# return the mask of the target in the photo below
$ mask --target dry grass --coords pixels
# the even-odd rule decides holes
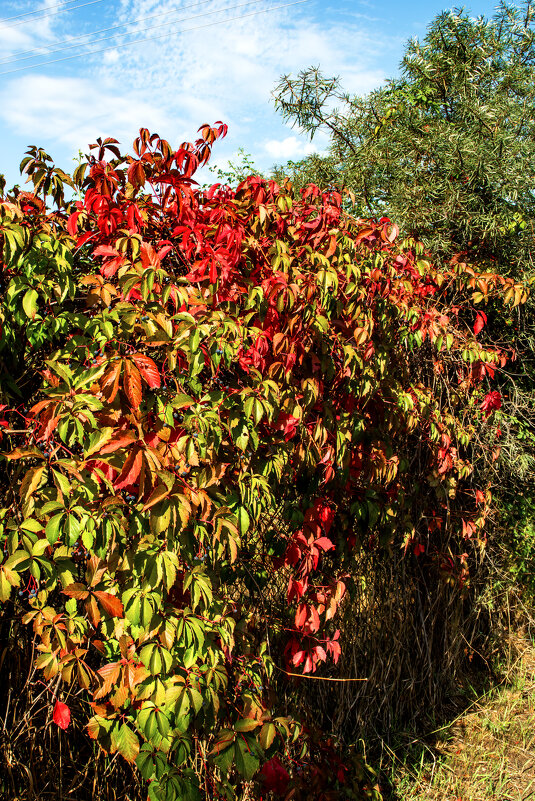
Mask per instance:
[[[385,799],[404,801],[522,801],[535,800],[535,645],[526,638],[515,638],[516,657],[500,684],[473,702],[467,711],[446,727],[434,732],[423,740],[413,741],[393,750],[385,745],[385,762],[390,764],[390,792],[385,792]]]

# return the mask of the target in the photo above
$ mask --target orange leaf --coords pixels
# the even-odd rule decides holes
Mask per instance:
[[[109,246],[101,245],[96,248],[93,252],[93,256],[103,256],[107,258],[113,258],[121,255],[119,253],[115,248]]]
[[[171,490],[168,489],[165,484],[159,483],[154,489],[143,507],[143,511],[147,510],[159,502],[170,494]]]
[[[336,251],[338,244],[337,240],[336,235],[332,234],[330,239],[330,243],[327,251],[325,255],[326,255],[327,259],[332,257]]]
[[[99,609],[95,599],[93,595],[89,595],[85,602],[86,611],[90,619],[94,626],[96,626],[100,623],[101,617]]]
[[[110,593],[101,591],[94,591],[94,596],[109,615],[113,617],[120,618],[124,617],[124,611],[122,602],[117,597]]]
[[[114,662],[103,666],[97,671],[102,680],[102,686],[95,692],[94,697],[96,700],[101,698],[110,692],[113,686],[117,681],[121,671],[121,667],[119,662]]]
[[[36,439],[39,440],[43,439],[46,440],[50,439],[58,424],[60,417],[54,415],[58,404],[55,404],[47,409],[41,417],[40,420],[41,427],[37,433]]]
[[[157,366],[153,360],[141,353],[136,353],[130,357],[139,370],[143,378],[150,388],[159,388],[161,384],[160,375]]]
[[[154,267],[152,268],[159,269],[160,267],[160,261],[156,252],[150,243],[142,242],[140,244],[140,250],[141,260],[143,268]]]
[[[106,400],[111,404],[116,397],[119,386],[119,381],[121,369],[121,362],[117,361],[108,368],[100,380],[100,384],[101,390]]]
[[[94,554],[87,560],[86,579],[88,584],[92,587],[98,584],[106,571],[106,563]]]
[[[114,484],[116,489],[121,489],[135,483],[137,481],[141,471],[142,461],[142,453],[139,448],[129,454],[125,462],[121,472]]]
[[[64,589],[62,590],[63,594],[73,598],[80,599],[84,599],[88,597],[89,593],[87,589],[83,584],[79,583],[74,583],[69,585]]]
[[[137,409],[141,402],[142,397],[141,376],[139,371],[132,361],[127,359],[124,363],[125,367],[124,376],[124,389],[132,408]]]
[[[104,455],[112,453],[120,449],[129,447],[138,439],[132,431],[122,432],[117,438],[111,440],[102,447],[99,451],[99,455]]]
[[[144,185],[146,179],[145,172],[142,165],[140,161],[135,161],[130,164],[128,171],[128,181],[136,188],[140,186]]]

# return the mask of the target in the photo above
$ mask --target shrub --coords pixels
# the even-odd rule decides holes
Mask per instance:
[[[312,785],[318,797],[377,797],[364,762],[355,754],[351,769],[336,756],[336,743],[272,690],[284,675],[326,676],[343,648],[337,621],[347,591],[367,578],[355,573],[356,553],[401,549],[440,581],[466,589],[471,559],[484,547],[490,492],[472,479],[471,440],[502,400],[488,385],[507,354],[483,341],[486,317],[473,304],[503,294],[516,305],[525,298],[523,286],[493,274],[478,275],[462,264],[436,269],[413,239],[397,243],[397,228],[387,219],[367,223],[342,212],[342,195],[309,186],[296,197],[290,185],[249,177],[234,191],[220,184],[200,191],[192,177],[225,127],[202,126],[200,140],[174,151],[168,143],[142,128],[132,155],[122,156],[114,139],[99,141],[71,178],[55,168],[45,153],[32,148],[24,164],[36,191],[6,198],[0,206],[3,243],[1,374],[4,437],[0,588],[4,617],[33,632],[25,655],[45,687],[40,696],[57,726],[69,730],[71,708],[101,749],[136,764],[152,799],[242,797],[243,782],[256,781],[268,792],[306,798]],[[78,201],[64,201],[65,183],[78,192]],[[38,720],[37,700],[25,717]],[[47,195],[53,195],[57,210],[46,209]]]

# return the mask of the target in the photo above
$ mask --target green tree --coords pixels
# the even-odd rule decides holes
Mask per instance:
[[[364,216],[391,216],[405,232],[418,236],[442,259],[461,250],[474,258],[495,261],[501,273],[524,271],[532,266],[530,251],[535,204],[532,177],[535,171],[535,67],[534,8],[529,2],[520,9],[503,2],[493,19],[473,18],[463,10],[444,12],[433,20],[423,41],[409,40],[401,65],[401,75],[365,97],[353,97],[343,91],[337,78],[325,78],[317,68],[309,68],[294,78],[284,75],[274,93],[276,105],[283,115],[313,137],[319,130],[330,134],[330,144],[326,155],[314,155],[290,167],[297,184],[313,180],[322,185],[342,185],[353,191],[359,212]]]

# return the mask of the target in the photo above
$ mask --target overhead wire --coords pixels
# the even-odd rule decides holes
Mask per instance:
[[[85,46],[89,47],[100,42],[127,36],[132,36],[136,34],[136,31],[128,31],[118,34],[113,34],[89,41],[70,45],[53,50],[43,55],[43,57]],[[145,28],[142,32],[154,30],[173,24],[190,20],[227,10],[259,2],[262,0],[246,0],[248,1],[236,6],[231,6],[224,9],[217,9],[188,17],[163,23]],[[0,66],[15,63],[35,57],[31,55],[22,58],[8,59],[0,62]],[[213,1],[211,0],[202,0],[202,2],[192,4],[188,6],[184,6],[182,10],[200,6]],[[125,23],[121,26],[115,27],[123,27],[124,25],[135,24],[133,23]],[[175,9],[173,13],[181,13],[181,11]],[[94,35],[97,31],[92,34],[86,34],[86,36]],[[162,15],[152,15],[156,17]],[[110,28],[109,31],[115,28]]]
[[[38,12],[39,11],[28,12],[8,18],[0,18],[1,30],[9,29],[50,17],[58,14],[77,10],[93,4],[104,2],[106,0],[87,0],[87,2],[68,8],[59,8],[59,6],[67,5],[67,3],[61,3]],[[26,19],[7,25],[3,23],[25,16],[32,15],[30,14],[37,15],[30,19]],[[70,0],[70,2],[74,2],[76,0]],[[58,8],[60,10],[52,10]]]
[[[72,42],[76,42],[82,39],[128,26],[134,25],[151,19],[181,12],[187,9],[202,5],[214,0],[201,0],[201,1],[177,8],[143,17],[138,18],[109,27],[96,30],[60,41],[51,42],[29,50],[15,51],[7,58],[0,60],[0,64],[5,63],[14,63],[29,58],[40,55],[47,56],[60,51],[61,48],[57,50],[53,50],[47,53],[41,53],[45,49],[50,50],[51,47],[68,45]],[[92,44],[92,42],[81,43],[79,46],[88,45]]]
[[[57,8],[61,6],[72,4],[80,0],[63,0],[63,2],[57,3],[44,9],[37,10],[31,11],[23,12],[19,14],[8,17],[0,18],[0,22],[5,22],[24,17],[31,15],[39,14],[45,11]]]
[[[139,39],[100,49],[72,55],[61,58],[22,67],[11,70],[0,72],[0,77],[67,61],[112,51],[138,44],[168,38],[180,33],[184,33],[242,19],[276,10],[306,3],[312,0],[294,0],[294,2],[287,3],[259,10],[245,14],[227,18],[163,34],[156,36]],[[249,0],[249,2],[219,10],[220,12],[247,5],[257,0]],[[190,19],[205,15],[204,14],[189,18]]]

